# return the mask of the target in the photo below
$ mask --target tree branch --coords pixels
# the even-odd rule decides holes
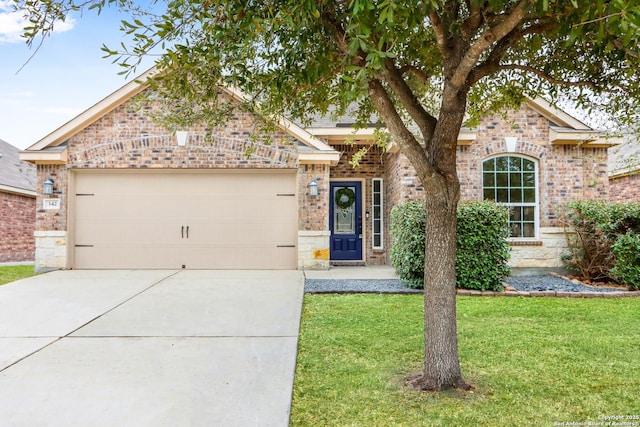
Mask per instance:
[[[475,43],[469,48],[460,62],[457,66],[450,80],[450,84],[459,92],[467,82],[467,78],[484,52],[493,44],[503,38],[513,30],[522,20],[525,16],[525,9],[530,0],[521,0],[511,13],[505,16],[494,26],[485,31]]]
[[[402,104],[419,128],[426,144],[431,140],[437,122],[436,118],[430,115],[421,104],[411,89],[403,78],[401,73],[390,58],[386,58],[384,62],[385,67],[382,73],[384,79],[390,86]]]
[[[388,93],[380,81],[376,79],[369,80],[369,94],[372,102],[376,108],[392,136],[399,145],[402,151],[408,158],[418,174],[422,178],[432,176],[435,172],[428,160],[425,151],[418,142],[415,137],[407,128],[398,113]],[[426,186],[426,182],[421,183]]]
[[[550,20],[544,20],[525,28],[513,30],[498,42],[484,62],[475,67],[469,74],[467,81],[467,85],[472,85],[489,74],[499,69],[500,62],[508,50],[520,41],[527,35],[541,33],[551,30],[557,26],[557,22]]]
[[[429,16],[436,39],[439,50],[445,62],[450,58],[450,53],[449,49],[447,45],[448,34],[446,33],[439,15],[434,11],[432,11]]]
[[[592,89],[598,89],[597,85],[591,81],[571,81],[554,78],[543,71],[531,66],[516,64],[484,64],[484,66],[477,69],[473,75],[474,83],[486,76],[503,70],[515,70],[533,74],[553,84],[558,85],[576,87],[588,87]]]
[[[423,71],[416,67],[412,65],[406,65],[404,66],[399,68],[399,71],[401,75],[408,74],[406,73],[410,73],[412,74],[418,78],[425,84],[429,84],[431,80],[430,81],[430,76]]]
[[[471,2],[467,2],[467,6],[470,12],[470,16],[464,21],[462,28],[462,38],[469,41],[484,22],[483,16],[481,11],[479,7],[472,8]]]

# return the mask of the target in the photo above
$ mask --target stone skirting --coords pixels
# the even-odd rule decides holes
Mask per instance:
[[[300,230],[298,233],[298,269],[330,269],[330,256],[329,252],[330,240],[330,231],[308,231]]]
[[[67,231],[37,231],[34,232],[36,250],[35,248],[36,256],[35,271],[38,273],[59,269],[63,269],[67,267]]]
[[[540,230],[540,239],[529,244],[526,242],[515,242],[511,247],[511,257],[509,261],[510,268],[542,268],[559,269],[563,268],[561,257],[568,251],[567,240],[562,227],[542,227]]]

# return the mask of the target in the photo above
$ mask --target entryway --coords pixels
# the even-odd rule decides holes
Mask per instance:
[[[330,184],[330,229],[331,233],[330,242],[330,257],[331,261],[362,261],[363,257],[362,204],[362,184],[358,181],[332,181]]]

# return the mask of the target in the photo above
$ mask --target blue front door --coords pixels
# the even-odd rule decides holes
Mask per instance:
[[[331,182],[330,187],[330,228],[331,232],[330,253],[331,260],[362,260],[362,207],[361,186],[361,182]]]

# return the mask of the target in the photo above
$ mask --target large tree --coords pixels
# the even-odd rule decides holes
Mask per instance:
[[[133,15],[121,28],[129,37],[121,48],[107,50],[126,66],[135,66],[138,59],[159,48],[164,54],[158,61],[161,76],[156,86],[173,107],[174,121],[219,120],[222,107],[215,102],[218,84],[239,87],[256,101],[253,107],[267,117],[282,114],[306,122],[312,115],[333,110],[340,114],[356,103],[358,117],[363,125],[375,114],[402,153],[411,161],[425,189],[426,229],[424,310],[425,352],[423,373],[412,382],[418,388],[434,390],[467,386],[462,377],[458,357],[455,288],[456,209],[460,195],[456,166],[456,142],[462,123],[490,110],[517,106],[525,96],[543,95],[551,100],[565,99],[616,118],[636,118],[640,103],[639,66],[637,46],[640,21],[640,0],[594,0],[585,4],[576,0],[475,0],[457,1],[425,0],[191,0],[157,1],[144,11],[128,0],[14,0],[29,16],[31,26],[24,31],[31,44],[52,30],[58,21],[83,8],[119,7]]]

